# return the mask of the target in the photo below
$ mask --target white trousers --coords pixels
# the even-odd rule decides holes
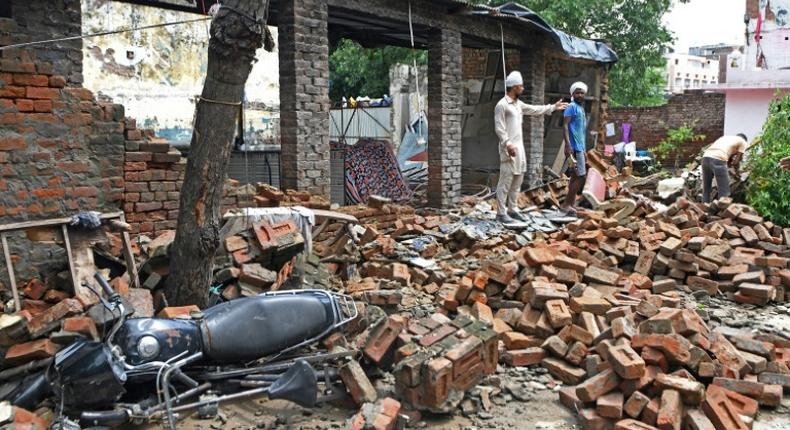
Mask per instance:
[[[506,162],[500,164],[499,180],[496,191],[497,209],[497,213],[501,215],[507,213],[507,210],[518,210],[517,200],[524,178],[524,174],[514,174],[512,163]]]

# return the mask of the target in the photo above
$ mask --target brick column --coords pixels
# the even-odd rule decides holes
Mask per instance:
[[[540,105],[545,104],[545,58],[540,44],[536,42],[537,48],[532,47],[520,50],[520,68],[525,84],[525,90],[521,99],[526,103]],[[525,179],[525,185],[534,186],[540,182],[542,177],[544,129],[545,116],[526,116],[523,122],[523,135],[527,159],[527,171]]]
[[[429,136],[428,159],[429,167],[428,204],[435,207],[444,207],[451,206],[459,200],[461,195],[462,139],[461,121],[462,117],[462,53],[461,34],[455,31],[441,29],[435,30],[429,38],[428,91],[428,114]]]
[[[280,83],[280,110],[282,188],[302,190],[329,197],[330,185],[329,115],[330,103],[328,91],[329,73],[328,54],[328,0],[282,0],[279,4],[279,39],[278,43]]]

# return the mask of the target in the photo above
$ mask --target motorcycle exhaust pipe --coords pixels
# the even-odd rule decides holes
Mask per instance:
[[[88,425],[92,426],[115,427],[128,423],[130,418],[129,411],[125,410],[116,410],[114,411],[104,411],[96,412],[86,411],[81,413],[80,418],[80,424],[84,426]]]

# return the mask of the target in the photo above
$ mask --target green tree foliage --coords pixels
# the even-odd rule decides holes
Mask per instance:
[[[664,100],[662,95],[665,84],[663,69],[665,65],[664,51],[673,40],[673,36],[663,23],[662,18],[671,8],[674,0],[515,0],[521,4],[536,12],[554,27],[572,35],[592,39],[601,39],[609,42],[621,60],[611,68],[609,79],[610,103],[614,106],[645,106],[663,104]],[[471,3],[498,6],[512,0],[472,0]],[[677,0],[684,3],[689,0]]]
[[[779,160],[790,155],[790,94],[771,103],[769,110],[769,116],[763,127],[761,136],[757,137],[749,151],[746,167],[750,172],[749,180],[747,188],[747,202],[766,218],[780,225],[790,226],[790,193],[790,172],[782,170],[778,167]]]
[[[366,96],[377,98],[389,93],[389,71],[391,66],[398,63],[411,64],[415,56],[419,65],[427,64],[427,51],[416,50],[413,55],[411,49],[401,47],[389,46],[378,48],[365,48],[353,41],[346,39],[342,39],[331,53],[329,58],[331,86],[330,91],[330,97],[333,102],[339,102],[343,96],[348,97]]]
[[[667,129],[666,136],[652,151],[661,164],[666,165],[669,161],[673,160],[674,170],[677,171],[679,167],[679,159],[685,144],[704,140],[706,136],[703,134],[696,134],[694,130],[696,126],[696,120],[690,124],[684,123],[681,127]]]

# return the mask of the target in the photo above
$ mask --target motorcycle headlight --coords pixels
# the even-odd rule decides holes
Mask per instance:
[[[140,338],[137,345],[137,349],[139,354],[141,358],[146,359],[150,359],[155,357],[159,354],[160,350],[160,345],[158,340],[152,336],[148,335]]]

